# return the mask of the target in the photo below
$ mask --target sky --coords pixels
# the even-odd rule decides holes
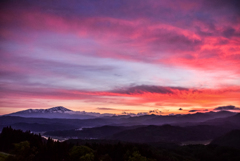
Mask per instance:
[[[63,106],[72,110],[91,112],[123,114],[131,113],[184,114],[195,112],[211,111],[219,107],[237,107],[230,110],[239,110],[240,104],[240,0],[200,0],[196,1],[188,0],[130,0],[70,0],[66,1],[62,0],[2,0],[0,4],[0,115],[31,108],[36,109]]]

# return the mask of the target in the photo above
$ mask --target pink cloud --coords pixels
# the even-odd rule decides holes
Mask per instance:
[[[178,107],[190,107],[199,106],[203,108],[211,108],[211,106],[216,105],[223,104],[230,101],[235,102],[238,107],[240,103],[239,101],[240,93],[240,87],[232,87],[220,89],[189,89],[170,87],[144,86],[144,88],[140,86],[136,86],[139,90],[128,88],[133,92],[113,91],[114,92],[108,91],[97,91],[93,92],[77,90],[68,90],[49,88],[23,88],[15,86],[8,87],[8,86],[1,89],[1,96],[6,99],[15,98],[29,99],[33,98],[38,99],[45,99],[68,100],[83,100],[91,102],[100,102],[108,104],[110,99],[110,102],[116,105],[119,104],[125,106],[133,105],[137,107],[138,106],[146,106],[147,103],[159,104],[164,107],[164,106],[169,107],[173,106]],[[123,99],[127,97],[129,99]],[[213,104],[210,106],[208,105]]]
[[[5,98],[17,97],[26,99],[35,98],[45,99],[68,100],[101,101],[124,105],[149,106],[148,104],[168,106],[200,106],[212,107],[221,103],[234,102],[239,106],[240,44],[239,12],[232,1],[192,1],[188,0],[180,1],[153,1],[136,1],[123,1],[116,3],[111,1],[99,2],[82,1],[78,3],[71,1],[66,4],[62,2],[55,4],[48,1],[42,2],[33,1],[29,2],[5,2],[0,12],[0,33],[2,45],[0,72],[2,77],[1,94]],[[203,90],[198,87],[178,88],[163,86],[137,86],[106,91],[102,90],[89,91],[71,90],[48,85],[29,83],[30,78],[37,75],[54,78],[58,77],[73,78],[77,77],[76,71],[61,72],[61,66],[66,69],[78,68],[84,71],[90,67],[84,66],[74,66],[70,61],[61,64],[53,61],[46,61],[50,56],[55,57],[60,56],[54,52],[65,52],[62,57],[68,58],[68,53],[89,56],[101,59],[108,58],[130,62],[145,63],[187,69],[200,77],[202,73],[213,74],[210,84],[218,88],[211,89],[204,86]],[[82,41],[91,40],[92,44],[86,46],[72,43],[67,44],[66,35],[73,35]],[[47,51],[44,60],[29,58],[27,54],[38,54],[35,49],[43,49]],[[51,34],[56,35],[56,40],[62,38],[65,42],[41,43],[48,40]],[[189,82],[196,81],[197,78],[190,78]],[[93,69],[100,72],[100,68]]]

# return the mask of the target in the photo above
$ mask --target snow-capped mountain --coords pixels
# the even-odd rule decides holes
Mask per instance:
[[[56,107],[55,107],[47,109],[30,109],[22,111],[17,112],[14,114],[19,113],[26,113],[24,114],[29,113],[66,113],[68,111],[73,111],[71,110],[70,110],[62,106],[58,106]]]
[[[47,109],[29,109],[21,111],[20,111],[13,113],[7,115],[10,116],[15,116],[35,118],[58,118],[75,119],[89,119],[98,117],[111,116],[114,114],[102,114],[93,112],[77,111],[73,111],[62,106],[56,106],[58,107],[54,107]]]

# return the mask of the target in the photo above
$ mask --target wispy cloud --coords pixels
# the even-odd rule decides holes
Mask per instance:
[[[100,107],[95,108],[98,110],[109,111],[133,111],[135,110],[125,109],[118,109],[114,108]]]
[[[130,87],[117,89],[112,91],[113,93],[128,94],[136,94],[151,93],[168,94],[173,94],[175,90],[178,91],[188,91],[188,89],[187,88],[177,87],[165,87],[161,86],[147,85],[141,85],[137,86],[132,86]]]
[[[96,109],[101,110],[116,110],[118,109],[111,108],[99,107]]]

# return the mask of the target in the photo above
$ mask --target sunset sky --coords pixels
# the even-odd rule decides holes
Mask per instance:
[[[2,0],[0,4],[0,115],[32,108],[48,108],[56,106],[63,106],[72,110],[79,111],[120,114],[146,112],[162,114],[185,114],[192,110],[201,112],[210,111],[219,106],[234,105],[237,110],[240,106],[240,0],[166,0],[162,1],[156,0],[59,0]]]

